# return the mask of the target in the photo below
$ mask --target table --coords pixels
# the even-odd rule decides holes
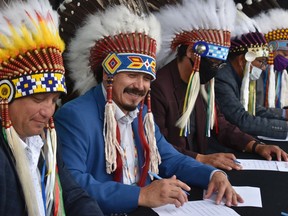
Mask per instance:
[[[230,181],[233,186],[246,186],[259,187],[261,191],[262,202],[263,208],[251,207],[231,207],[239,214],[245,216],[280,216],[282,211],[288,212],[288,172],[268,171],[245,170],[239,171],[234,170],[230,171],[226,171]],[[155,216],[159,215],[149,208],[140,207],[128,216]],[[203,191],[202,189],[192,187],[190,194],[189,200],[202,200]],[[256,155],[245,153],[237,152],[235,154],[237,158],[242,159],[264,159]],[[288,142],[273,142],[269,141],[269,144],[274,144],[279,146],[288,153]]]

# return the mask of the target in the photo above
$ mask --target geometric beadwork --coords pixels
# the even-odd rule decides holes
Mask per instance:
[[[198,41],[193,45],[193,49],[195,53],[199,54],[200,56],[205,57],[217,59],[226,61],[229,51],[229,47],[227,47],[211,44],[204,41]]]
[[[110,74],[114,74],[121,65],[121,61],[117,56],[115,53],[112,53],[106,57],[103,62],[104,63],[102,63],[105,70],[105,71],[109,71]]]
[[[12,81],[15,87],[15,94],[14,99],[18,98],[31,95],[32,94],[38,93],[57,92],[62,92],[67,93],[64,74],[62,73],[38,73],[34,74],[30,74],[26,75],[16,78],[12,79]]]
[[[14,96],[14,95],[15,92],[14,87],[10,80],[4,79],[6,80],[0,80],[0,97],[1,99],[5,99],[9,101],[7,102],[11,102]]]
[[[156,80],[156,62],[154,58],[150,56],[142,54],[136,53],[109,53],[102,63],[102,65],[106,73],[109,74],[113,75],[114,73],[125,72],[139,72],[148,74],[152,76],[154,81],[155,78]]]
[[[224,60],[224,61],[226,60],[229,53],[229,48],[227,47],[219,46],[211,44],[208,44],[209,49],[206,55],[206,57],[215,58],[215,59]]]
[[[275,40],[277,41],[273,41],[269,42],[269,48],[271,48],[271,51],[276,51],[280,49],[281,50],[288,50],[288,40]]]

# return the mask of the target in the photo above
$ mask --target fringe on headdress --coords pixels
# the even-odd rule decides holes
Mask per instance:
[[[180,135],[187,135],[190,131],[190,116],[195,104],[195,102],[200,90],[200,86],[199,69],[201,57],[213,58],[217,59],[226,60],[228,54],[228,50],[230,46],[230,32],[233,27],[236,13],[236,8],[233,1],[227,0],[206,0],[194,1],[184,0],[174,4],[168,4],[161,7],[155,13],[161,24],[161,28],[162,40],[160,52],[157,56],[157,64],[159,69],[176,57],[176,49],[181,45],[193,45],[195,59],[193,69],[190,76],[186,93],[182,116],[178,120],[176,124],[180,129],[181,127]],[[209,137],[210,131],[209,130],[213,128],[215,121],[214,86],[214,81],[211,81],[208,93],[207,102],[208,107],[207,118],[207,134]],[[198,53],[197,47],[198,45],[203,47],[206,52]],[[221,50],[221,53],[218,57],[213,51],[217,46],[217,51]],[[148,1],[153,4],[153,0]],[[202,89],[201,93],[205,94]]]
[[[28,215],[43,215],[41,208],[37,208],[42,204],[35,204],[36,199],[36,194],[31,175],[29,169],[27,156],[21,146],[21,139],[15,130],[9,116],[9,103],[15,99],[39,93],[55,92],[66,93],[66,89],[62,53],[65,47],[58,33],[58,17],[57,12],[53,10],[48,0],[29,0],[27,1],[15,1],[6,5],[7,7],[1,9],[0,24],[0,92],[2,116],[2,131],[7,140],[9,146],[16,161],[16,169],[22,186],[27,207]],[[52,210],[59,215],[65,214],[63,205],[55,205],[62,200],[60,191],[56,190],[55,184],[61,187],[60,182],[57,181],[57,168],[56,159],[57,139],[53,121],[51,117],[47,130],[47,134],[43,138],[47,152],[46,159],[48,172],[46,185],[42,188],[43,200],[43,206],[46,214],[51,215]]]
[[[97,69],[102,68],[101,73],[104,71],[108,75],[107,94],[107,101],[105,106],[104,121],[104,128],[103,133],[105,144],[106,172],[109,174],[114,173],[114,180],[121,181],[122,164],[124,160],[122,151],[119,131],[115,117],[115,105],[112,101],[113,78],[117,73],[131,71],[149,74],[155,80],[156,68],[155,56],[158,49],[157,45],[160,41],[160,26],[154,15],[150,14],[146,5],[146,1],[139,0],[135,1],[130,0],[101,2],[97,0],[80,0],[78,5],[74,2],[66,0],[60,7],[59,13],[62,21],[60,27],[61,32],[67,36],[72,28],[73,36],[68,40],[67,62],[71,77],[74,82],[74,90],[82,94],[97,84],[94,77]],[[139,182],[140,187],[144,185],[148,173],[148,169],[152,169],[158,174],[158,166],[161,160],[157,147],[155,137],[155,131],[153,117],[148,104],[148,112],[144,119],[143,123],[141,107],[138,118],[139,126],[138,131],[142,145],[144,150],[145,160]],[[93,28],[93,34],[90,33]]]

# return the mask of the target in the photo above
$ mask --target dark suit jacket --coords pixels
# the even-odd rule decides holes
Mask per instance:
[[[161,131],[168,141],[174,145],[178,150],[187,155],[194,157],[199,153],[205,154],[207,150],[207,137],[205,136],[206,116],[206,104],[200,93],[197,99],[194,109],[195,109],[196,137],[190,138],[196,140],[197,154],[194,149],[190,149],[187,138],[179,136],[180,129],[175,126],[176,121],[178,120],[182,113],[185,96],[186,92],[187,84],[181,80],[176,60],[173,60],[164,67],[157,71],[157,79],[151,84],[151,98],[152,110],[156,122],[160,128]],[[239,150],[244,150],[249,141],[253,140],[253,137],[242,132],[235,126],[226,121],[223,115],[217,110],[217,117],[219,129],[217,134],[214,128],[211,134],[217,138],[218,142],[228,147]]]
[[[21,185],[16,172],[14,159],[6,141],[4,140],[3,133],[1,133],[0,138],[0,216],[23,216],[27,215],[25,207],[25,201],[24,196]],[[58,147],[57,161],[58,165],[58,170],[62,188],[63,198],[66,215],[77,216],[83,215],[84,216],[104,216],[100,209],[96,201],[90,197],[88,195],[73,179],[69,172],[64,165],[60,152],[58,152],[62,149]]]
[[[240,92],[242,80],[241,79],[234,70],[231,64],[227,63],[224,67],[219,70],[215,78],[215,92],[217,101],[219,105],[221,111],[225,116],[227,120],[236,125],[243,131],[251,135],[256,136],[265,136],[274,138],[279,139],[285,139],[287,135],[288,130],[288,126],[286,121],[282,116],[282,109],[276,108],[266,108],[258,104],[256,106],[256,115],[254,116],[250,114],[244,108],[240,101]]]
[[[0,215],[3,216],[23,216],[27,215],[25,208],[24,195],[18,178],[16,172],[14,164],[14,160],[11,154],[11,152],[7,144],[4,140],[2,133],[1,132],[0,141]]]

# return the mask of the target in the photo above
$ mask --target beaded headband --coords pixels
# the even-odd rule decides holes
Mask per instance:
[[[212,58],[220,60],[226,60],[229,52],[229,48],[228,47],[213,45],[215,44],[210,44],[203,41],[199,41],[201,42],[196,42],[193,46],[193,51],[197,53],[202,57]]]
[[[62,57],[62,53],[64,49],[64,44],[58,33],[58,22],[57,13],[51,9],[44,12],[30,9],[32,8],[25,8],[17,11],[17,16],[13,17],[9,16],[9,20],[5,15],[8,11],[3,11],[0,21],[1,25],[0,50],[0,98],[7,99],[9,103],[14,99],[37,93],[54,92],[61,92],[66,93],[66,89],[64,73],[65,73]],[[11,8],[11,11],[16,9]]]
[[[111,53],[104,59],[102,65],[106,73],[113,75],[117,73],[124,72],[134,72],[145,73],[151,75],[154,81],[156,78],[156,64],[155,59],[147,55],[139,54],[135,53]]]
[[[288,50],[288,40],[275,40],[277,41],[273,41],[269,42],[269,48],[273,50],[273,51],[282,50]]]
[[[248,53],[250,58],[245,60],[253,61],[255,58],[260,57],[269,57],[269,50],[268,45],[262,33],[258,32],[249,32],[251,33],[244,34],[231,40],[231,44],[230,53]]]

